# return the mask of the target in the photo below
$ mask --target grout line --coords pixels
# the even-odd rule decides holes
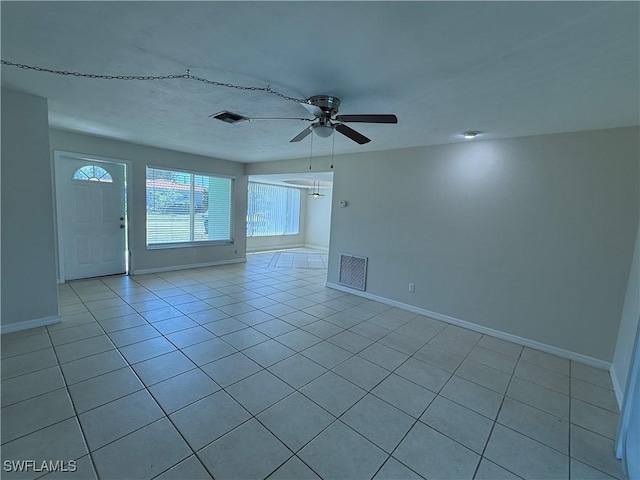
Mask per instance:
[[[501,402],[490,430],[485,443],[482,451],[480,460],[478,464],[474,473],[474,477],[476,476],[479,468],[482,461],[485,457],[486,450],[492,437],[495,427],[498,423],[498,419],[502,410],[505,401],[507,397],[507,393],[512,381],[515,374],[515,366],[513,372],[511,375]],[[509,470],[505,467],[495,462],[494,463],[505,470],[510,472],[519,477],[519,476]],[[523,349],[521,349],[520,353],[517,359],[516,366],[518,361],[519,362],[522,355]],[[491,460],[487,458],[487,461],[491,461]]]
[[[79,415],[68,385],[65,374],[61,366],[58,356],[58,354],[54,347],[53,349],[57,364],[63,379],[65,389],[73,410],[74,414],[75,421],[76,421],[81,433],[83,442],[85,447],[92,467],[95,474],[99,479],[97,468],[93,456],[91,449],[89,447],[82,423],[80,421]],[[47,328],[50,341],[53,343],[51,338],[50,333]]]

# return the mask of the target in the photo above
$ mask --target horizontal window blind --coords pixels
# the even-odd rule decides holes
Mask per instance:
[[[299,234],[300,205],[300,189],[294,188],[261,184],[250,182],[248,190],[247,237]]]
[[[147,166],[146,173],[147,231],[147,246],[203,242],[216,242],[227,243],[233,241],[233,179],[157,168]]]

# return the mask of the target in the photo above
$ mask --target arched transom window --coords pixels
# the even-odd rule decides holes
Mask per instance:
[[[84,180],[111,183],[113,182],[111,175],[103,168],[99,166],[95,165],[87,165],[77,169],[73,175],[73,179],[78,180]]]

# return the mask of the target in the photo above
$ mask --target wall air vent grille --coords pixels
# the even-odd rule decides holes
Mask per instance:
[[[341,254],[340,259],[339,284],[363,291],[365,291],[366,287],[367,258],[348,254]]]

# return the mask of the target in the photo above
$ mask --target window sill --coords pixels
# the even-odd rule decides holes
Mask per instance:
[[[247,238],[262,238],[275,237],[292,236],[296,236],[300,235],[299,231],[298,233],[290,233],[271,235],[247,235]]]
[[[146,248],[148,250],[161,250],[168,249],[185,248],[202,247],[213,246],[230,245],[234,244],[234,240],[222,240],[218,241],[199,241],[193,242],[175,243],[157,244],[147,245]]]

